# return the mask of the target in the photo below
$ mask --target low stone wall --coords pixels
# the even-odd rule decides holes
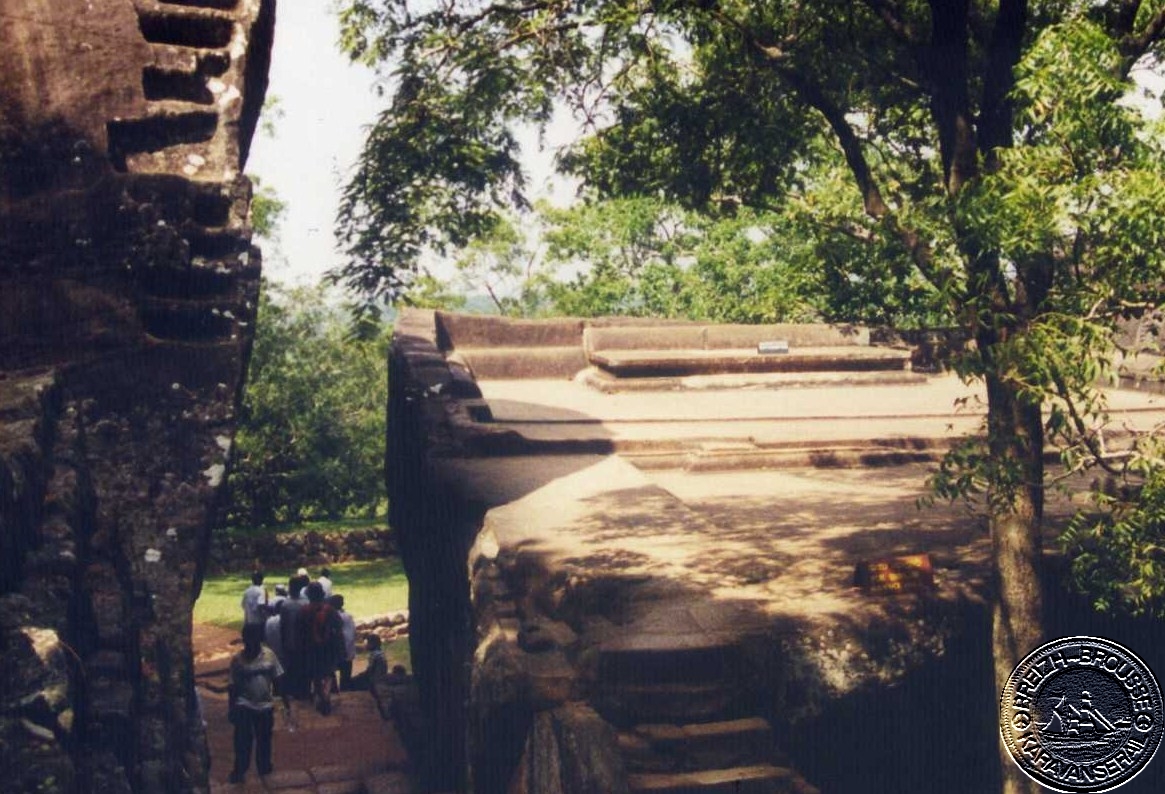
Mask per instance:
[[[605,317],[595,318],[567,318],[524,320],[494,316],[435,312],[428,315],[425,321],[434,350],[438,352],[454,351],[450,359],[465,367],[477,378],[500,379],[570,378],[588,366],[583,333],[596,329],[612,328],[649,330],[654,329],[667,336],[668,331],[699,327],[687,321],[652,318]]]
[[[396,543],[392,531],[386,527],[331,532],[263,533],[250,536],[219,533],[213,537],[207,569],[212,573],[251,571],[257,568],[271,572],[343,562],[381,559],[396,553]]]

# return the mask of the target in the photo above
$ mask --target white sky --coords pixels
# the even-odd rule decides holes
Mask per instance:
[[[268,278],[285,283],[314,283],[329,269],[342,263],[335,246],[334,227],[341,189],[361,147],[366,126],[372,123],[387,100],[374,94],[375,75],[371,70],[351,63],[337,48],[338,24],[328,0],[282,0],[278,5],[268,96],[276,98],[283,117],[275,121],[276,137],[256,132],[246,171],[277,192],[288,208],[280,230],[278,248],[264,240],[264,273]],[[570,190],[551,178],[552,147],[568,141],[573,127],[568,118],[554,122],[548,133],[548,149],[539,153],[534,132],[522,136],[533,193],[561,203],[568,201]]]
[[[333,231],[343,177],[358,155],[363,138],[363,127],[375,120],[379,103],[373,92],[374,75],[370,70],[352,64],[337,50],[338,25],[325,0],[285,0],[278,5],[268,96],[277,98],[284,117],[275,121],[276,134],[273,138],[257,131],[246,170],[272,189],[289,205],[280,232],[279,252],[264,241],[264,271],[268,278],[289,283],[315,282],[330,268],[339,264]]]

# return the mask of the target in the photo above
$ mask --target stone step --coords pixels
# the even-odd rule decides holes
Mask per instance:
[[[777,750],[769,722],[758,717],[733,720],[682,725],[668,724],[641,724],[618,734],[618,742],[630,772],[674,772],[707,769],[719,769],[767,763],[787,763],[788,759]]]
[[[610,687],[630,682],[659,684],[674,683],[696,683],[717,681],[731,676],[739,661],[739,649],[733,645],[703,638],[683,635],[631,635],[605,643],[599,650],[598,679]]]
[[[678,773],[629,774],[630,791],[635,792],[650,792],[654,794],[814,794],[817,790],[808,784],[792,769],[770,765],[758,765]]]
[[[166,70],[151,66],[143,68],[142,79],[143,91],[147,100],[151,102],[173,100],[202,105],[213,105],[216,96],[211,89],[207,78],[200,74]]]
[[[203,229],[189,234],[190,253],[192,258],[200,257],[208,259],[218,259],[247,252],[250,246],[249,229],[236,229],[223,228],[219,229]]]
[[[205,49],[217,49],[229,46],[234,31],[234,19],[228,14],[213,8],[169,4],[156,6],[152,8],[138,8],[139,27],[143,36],[149,43]]]
[[[587,362],[581,346],[569,346],[470,348],[457,348],[452,356],[467,364],[477,379],[502,379],[569,378],[586,368]]]
[[[221,302],[213,300],[180,300],[146,299],[140,307],[140,315],[146,332],[156,339],[166,340],[171,339],[186,341],[209,341],[230,338],[235,331],[237,318],[229,308],[223,308]]]
[[[616,726],[625,726],[648,723],[689,723],[728,720],[739,714],[735,687],[726,681],[695,684],[671,683],[667,684],[633,683],[602,687],[593,695],[592,704],[602,716]]]
[[[832,446],[813,449],[763,449],[739,451],[731,450],[688,454],[681,467],[687,471],[699,473],[745,470],[750,471],[795,468],[864,468],[896,466],[939,461],[945,455],[945,449],[937,447],[929,450],[904,450],[888,449],[872,446]]]
[[[230,57],[228,52],[216,49],[195,48],[162,44],[152,44],[151,48],[155,62],[149,67],[161,72],[193,75],[197,74],[206,77],[222,76],[230,67]]]
[[[589,367],[581,377],[581,381],[591,388],[604,393],[655,391],[697,391],[757,389],[765,390],[923,384],[927,379],[924,374],[898,369],[865,371],[815,372],[774,372],[643,377],[619,377],[596,367]]]
[[[198,8],[221,9],[231,9],[237,7],[239,0],[158,0],[161,4],[165,5],[188,6]]]
[[[647,326],[626,324],[620,321],[614,326],[604,328],[595,327],[593,319],[584,332],[584,342],[588,351],[600,352],[614,350],[722,350],[747,349],[755,352],[761,342],[783,340],[793,349],[833,347],[868,347],[870,343],[870,329],[858,326],[836,326],[821,324],[708,324],[682,323],[662,326],[657,322]]]
[[[210,268],[193,267],[181,270],[174,268],[151,268],[136,274],[136,282],[144,295],[155,298],[222,300],[231,300],[238,289],[238,280],[235,274],[224,268],[225,272],[218,272]]]
[[[214,137],[218,126],[218,114],[205,106],[189,102],[169,100],[149,103],[149,114],[143,117],[110,121],[107,125],[110,152],[115,168],[121,171],[151,172],[148,162],[135,167],[134,161],[140,156],[179,146],[205,143]],[[192,151],[191,156],[204,157]]]
[[[853,345],[843,347],[799,348],[784,354],[761,355],[752,349],[724,349],[606,350],[589,352],[588,358],[591,363],[618,378],[676,377],[698,375],[717,375],[747,373],[873,371],[892,370],[909,370],[912,361],[908,350]]]

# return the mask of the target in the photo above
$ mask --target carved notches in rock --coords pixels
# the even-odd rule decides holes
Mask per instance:
[[[251,245],[247,214],[251,198],[250,183],[241,178],[229,183],[205,183],[161,177],[139,177],[130,184],[131,201],[140,201],[154,220],[141,229],[142,236],[131,255],[130,269],[141,326],[153,346],[181,345],[188,354],[201,347],[198,358],[215,358],[213,349],[219,346],[224,354],[250,340],[256,308],[260,259],[258,250]]]
[[[150,45],[153,60],[142,69],[142,86],[146,102],[144,113],[135,117],[111,119],[107,124],[110,156],[115,167],[123,172],[182,174],[192,179],[232,181],[243,168],[264,95],[275,10],[272,0],[134,0],[141,34]]]

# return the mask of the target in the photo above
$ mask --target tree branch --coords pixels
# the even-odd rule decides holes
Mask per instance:
[[[465,32],[492,16],[520,16],[551,8],[553,4],[549,2],[534,2],[524,5],[515,5],[495,4],[487,6],[478,13],[470,16],[463,17],[457,24],[458,32]]]
[[[939,146],[947,192],[953,196],[978,175],[978,155],[975,129],[970,110],[968,67],[968,0],[949,2],[930,0],[932,27],[928,69],[931,76],[931,111],[939,136]]]
[[[708,7],[708,12],[713,18],[738,32],[750,48],[771,63],[777,63],[787,61],[789,57],[788,53],[782,48],[797,42],[796,36],[787,36],[781,44],[762,42],[756,34],[743,23],[722,11],[716,6]]]
[[[921,43],[913,27],[902,19],[898,6],[891,0],[864,0],[865,4],[880,18],[889,31],[895,35],[901,42],[913,48],[918,47]]]
[[[1152,17],[1141,31],[1135,34],[1130,32],[1122,37],[1119,43],[1120,52],[1126,58],[1126,63],[1122,69],[1122,74],[1127,74],[1132,65],[1165,35],[1165,6]]]
[[[1027,0],[1001,0],[995,22],[988,53],[979,123],[979,150],[984,155],[989,170],[998,167],[997,149],[1011,146],[1013,120],[1013,105],[1009,97],[1014,84],[1014,69],[1020,58],[1023,35],[1027,20]]]
[[[868,216],[883,223],[886,229],[903,244],[920,273],[934,286],[941,289],[947,280],[934,266],[932,247],[915,230],[904,227],[885,201],[880,188],[862,149],[862,141],[848,121],[844,110],[826,94],[822,88],[790,63],[788,54],[779,47],[760,42],[755,34],[740,22],[714,8],[709,10],[714,18],[738,32],[748,47],[771,67],[801,98],[805,103],[819,112],[825,118],[839,145],[862,198],[864,210]]]
[[[881,219],[886,216],[889,210],[862,150],[861,140],[847,120],[843,109],[831,100],[820,87],[794,68],[775,65],[775,69],[781,76],[802,98],[805,102],[822,114],[836,137],[861,194],[865,212],[872,217]]]

